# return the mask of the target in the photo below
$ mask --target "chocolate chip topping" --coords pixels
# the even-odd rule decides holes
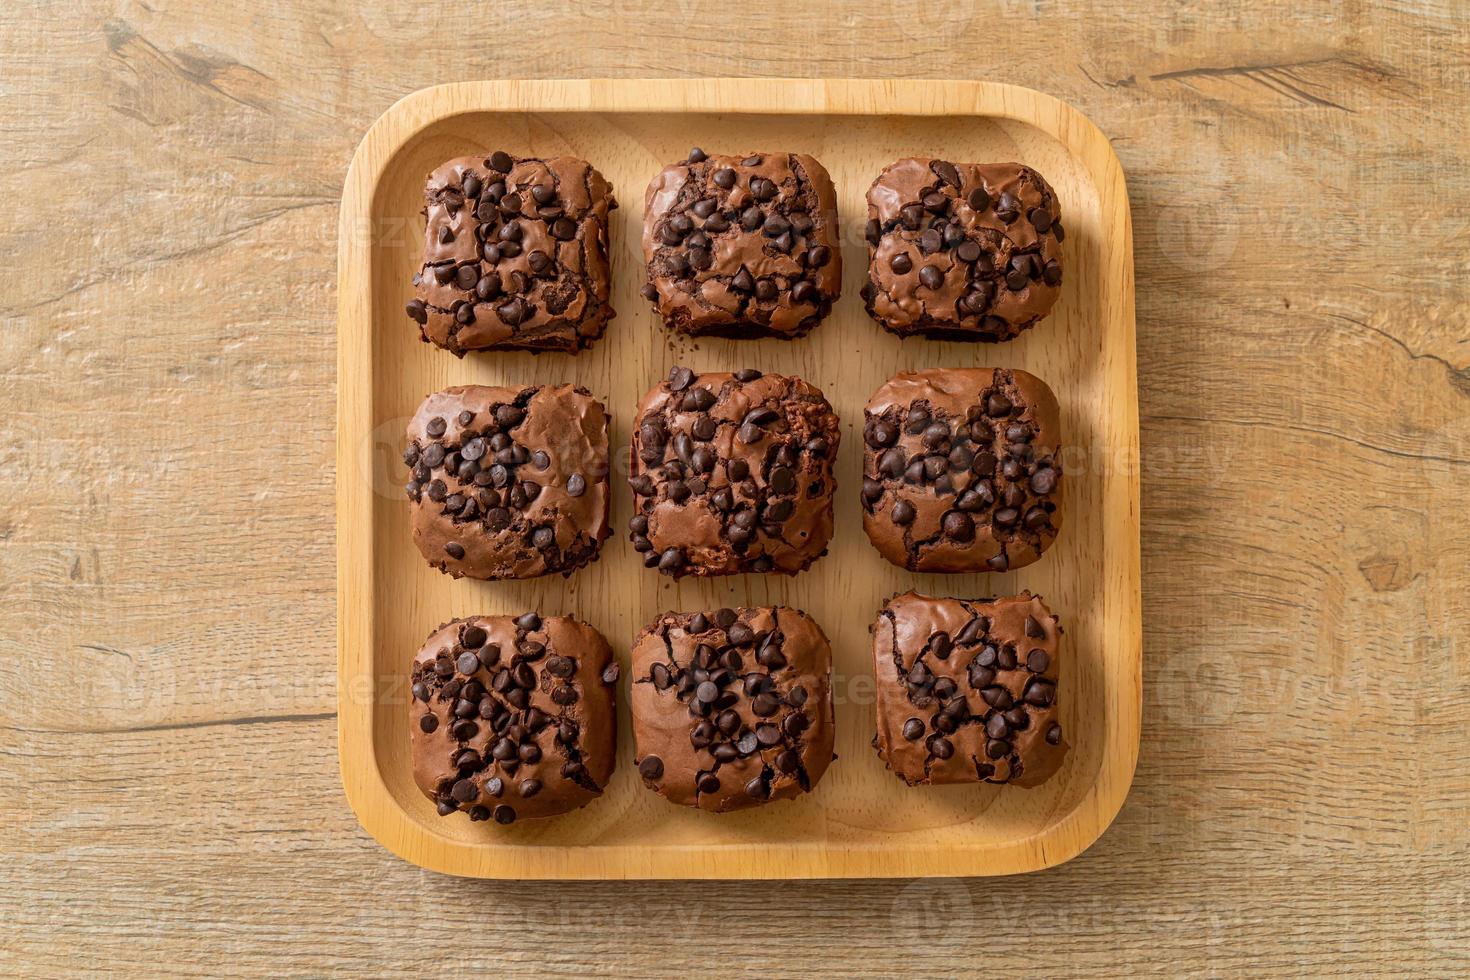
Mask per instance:
[[[707,155],[665,168],[648,186],[643,240],[648,279],[642,291],[673,330],[692,335],[797,337],[805,333],[824,318],[841,291],[840,244],[835,193],[829,175],[813,157],[796,154],[765,153],[743,157]]]
[[[415,782],[443,816],[463,809],[473,821],[490,819],[506,825],[521,817],[546,816],[578,808],[601,793],[614,768],[616,731],[615,698],[617,667],[605,638],[575,618],[527,616],[473,617],[444,624],[430,636],[415,658],[411,670],[410,739]]]
[[[811,790],[833,758],[830,646],[820,628],[802,612],[785,607],[727,609],[695,614],[666,614],[641,633],[633,648],[632,709],[639,773],[645,783],[673,802],[720,812],[787,798]]]
[[[862,293],[870,315],[887,329],[902,336],[920,334],[941,339],[1006,340],[1043,318],[1055,303],[1062,279],[1060,210],[1054,191],[1036,171],[1019,164],[975,165],[909,158],[894,162],[881,173],[868,192],[869,277]]]
[[[797,573],[825,553],[832,531],[833,463],[840,439],[839,421],[821,392],[801,379],[752,371],[699,375],[677,366],[666,381],[643,397],[633,427],[631,483],[636,511],[629,525],[632,542],[647,566],[677,577],[688,574],[703,576],[755,572]]]
[[[410,471],[405,490],[411,504],[414,541],[429,562],[448,574],[483,579],[527,578],[554,572],[567,574],[595,559],[603,539],[608,535],[607,417],[602,405],[583,389],[568,386],[513,389],[472,386],[447,389],[426,398],[410,425],[404,460]]]
[[[499,150],[489,156],[452,159],[429,175],[425,193],[426,241],[424,261],[414,279],[416,296],[405,308],[425,339],[462,357],[466,351],[513,349],[579,351],[600,336],[611,317],[608,249],[608,213],[618,206],[604,177],[584,161],[569,157],[517,159]]]
[[[895,376],[871,398],[865,413],[863,506],[865,529],[876,548],[893,563],[911,570],[931,572],[1004,571],[1033,563],[1055,539],[1060,521],[1062,464],[1057,402],[1042,381],[1022,371],[982,369],[940,369]]]
[[[873,743],[889,768],[908,784],[986,781],[1036,786],[1057,770],[1065,752],[1056,703],[1059,626],[1040,599],[1029,594],[986,600],[933,599],[909,592],[886,602],[873,628],[875,665],[878,681],[878,733]]]

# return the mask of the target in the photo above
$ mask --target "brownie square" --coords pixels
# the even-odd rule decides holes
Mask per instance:
[[[984,165],[909,158],[896,161],[882,172],[868,191],[869,276],[862,293],[870,315],[888,330],[903,337],[918,334],[940,339],[998,341],[1010,339],[1045,316],[1056,302],[1062,277],[1060,208],[1054,191],[1036,170],[1014,163]]]
[[[759,607],[691,613],[666,613],[642,631],[632,649],[631,711],[636,744],[635,761],[644,784],[672,802],[719,813],[790,798],[812,790],[834,758],[830,644],[820,627],[802,611],[784,607]]]
[[[498,151],[487,156],[464,157],[447,162],[429,175],[425,193],[425,253],[406,312],[419,326],[423,339],[460,356],[470,350],[516,350],[577,352],[599,337],[614,314],[609,304],[608,213],[617,206],[608,182],[587,162],[573,157],[521,158]]]
[[[521,817],[543,817],[577,809],[601,794],[615,766],[617,731],[615,701],[618,668],[607,642],[595,629],[570,617],[546,617],[529,612],[520,616],[475,616],[450,622],[432,633],[413,660],[409,728],[415,782],[443,816],[464,810],[473,821],[492,819],[506,825]]]
[[[863,488],[864,527],[872,543],[892,564],[920,572],[1003,572],[1034,563],[1057,537],[1062,499],[1061,437],[1057,399],[1045,384],[1025,371],[1000,369],[937,369],[896,375],[873,395],[865,410]]]
[[[689,335],[792,338],[806,333],[826,316],[841,290],[841,261],[835,193],[828,173],[814,157],[800,154],[758,153],[741,156],[707,156],[696,147],[685,162],[666,167],[651,182],[646,192],[643,243],[648,279],[642,290],[671,329]]]
[[[984,781],[1034,787],[1056,773],[1067,750],[1057,716],[1060,626],[1039,597],[1029,594],[982,600],[931,598],[908,592],[886,602],[872,629],[877,688],[877,732],[873,744],[888,767],[909,785]]]
[[[583,389],[567,385],[514,389],[478,386],[453,387],[431,395],[421,404],[409,426],[404,460],[412,472],[405,489],[411,505],[413,539],[430,564],[457,578],[524,579],[555,572],[567,574],[595,559],[609,531],[608,420],[603,405]]]
[[[840,439],[838,419],[820,390],[800,379],[750,370],[695,375],[689,368],[675,367],[668,378],[641,399],[634,424],[630,481],[636,511],[629,524],[634,546],[646,564],[675,577],[775,572],[794,575],[825,553],[833,531],[833,465]]]

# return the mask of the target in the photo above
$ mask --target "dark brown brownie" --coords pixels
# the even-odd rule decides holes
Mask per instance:
[[[691,335],[792,338],[806,333],[826,316],[841,290],[841,260],[835,192],[827,172],[815,158],[803,154],[759,153],[736,156],[707,156],[696,147],[685,162],[668,166],[653,179],[646,192],[643,243],[648,279],[642,290],[672,330]]]
[[[432,633],[413,661],[409,727],[414,778],[420,789],[436,803],[441,816],[464,810],[473,821],[493,819],[505,825],[520,817],[543,817],[575,810],[601,794],[615,765],[617,730],[615,704],[618,669],[606,640],[594,629],[570,617],[546,617],[531,612],[520,616],[477,616],[452,621]]]
[[[877,686],[877,732],[873,743],[889,768],[909,785],[984,781],[1034,787],[1055,774],[1067,749],[1057,715],[1060,627],[1041,599],[1028,593],[996,599],[970,600],[931,598],[908,592],[886,602],[872,630]]]
[[[940,339],[999,341],[1012,338],[1045,316],[1056,301],[1062,277],[1060,244],[1064,236],[1056,194],[1038,172],[1019,164],[954,164],[946,161],[907,158],[896,161],[882,172],[868,191],[869,276],[862,294],[871,316],[900,337],[918,334]]]
[[[415,298],[407,304],[407,313],[419,326],[423,339],[460,356],[470,350],[517,350],[577,352],[599,337],[614,314],[609,304],[608,212],[617,206],[609,185],[599,172],[584,161],[572,157],[522,158],[500,152],[451,160],[429,175],[425,193],[427,221],[423,264],[414,278]]]
[[[412,474],[405,489],[411,503],[413,539],[430,564],[451,575],[483,579],[524,579],[554,572],[569,573],[595,559],[602,541],[609,535],[608,420],[603,405],[584,390],[568,385],[513,389],[477,386],[453,387],[429,396],[420,406],[408,428],[404,459]]]
[[[865,531],[876,548],[893,564],[920,572],[1002,572],[1034,563],[1057,536],[1062,502],[1059,409],[1054,395],[1042,381],[1023,371],[1000,369],[936,369],[897,375],[876,392],[865,409],[863,502]]]
[[[799,378],[749,371],[695,375],[689,368],[675,367],[667,380],[642,398],[634,425],[630,482],[635,496],[635,513],[629,525],[634,546],[643,556],[645,565],[675,576],[708,576],[755,572],[795,574],[824,554],[833,531],[833,463],[840,441],[839,421],[821,391]]]
[[[672,802],[720,813],[806,793],[819,781],[834,757],[830,646],[821,628],[802,612],[786,607],[762,607],[684,614],[667,613],[643,630],[633,646],[631,699],[636,765],[645,784]]]

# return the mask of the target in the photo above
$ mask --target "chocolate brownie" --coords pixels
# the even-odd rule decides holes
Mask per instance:
[[[1032,787],[1043,782],[1057,770],[1067,749],[1057,715],[1058,644],[1061,628],[1040,598],[1029,594],[982,600],[930,598],[910,592],[888,600],[872,629],[877,685],[877,732],[873,744],[889,768],[909,785],[983,781]]]
[[[664,615],[643,630],[633,646],[631,697],[636,766],[645,784],[673,802],[721,813],[791,797],[812,789],[834,758],[830,646],[821,628],[804,613],[784,606]]]
[[[640,401],[634,427],[630,481],[636,511],[629,524],[634,546],[643,556],[645,566],[673,575],[715,576],[749,572],[797,573],[825,553],[833,528],[833,463],[841,437],[837,417],[821,391],[803,380],[751,370],[696,375],[686,367],[675,367],[668,378]]]
[[[431,395],[421,404],[409,426],[404,460],[412,472],[405,491],[411,503],[413,539],[430,564],[457,578],[520,579],[556,572],[567,574],[597,558],[600,544],[609,535],[608,420],[603,405],[583,389],[567,385],[514,389],[478,386],[452,387]]]
[[[1062,278],[1061,245],[1064,236],[1056,194],[1038,172],[1019,164],[954,164],[946,161],[907,158],[896,161],[882,172],[868,191],[869,277],[862,293],[870,316],[901,337],[919,334],[939,339],[999,341],[1012,338],[1046,315],[1056,300]]]
[[[419,325],[423,339],[460,356],[471,350],[579,351],[599,337],[614,313],[609,303],[608,214],[617,205],[607,180],[585,161],[572,157],[524,158],[497,151],[488,155],[453,159],[429,174],[425,194],[427,224],[423,264],[414,278],[415,298],[407,304],[407,314]]]
[[[643,243],[648,279],[642,290],[672,330],[691,335],[792,338],[806,333],[826,316],[841,290],[841,260],[835,192],[827,172],[815,158],[802,154],[758,153],[741,156],[707,156],[696,147],[686,161],[666,167],[651,182],[646,192]]]
[[[897,375],[874,394],[865,410],[863,487],[864,527],[873,545],[891,562],[915,572],[1002,572],[1034,563],[1057,536],[1062,502],[1059,411],[1056,399],[1046,384],[1024,371],[1000,369],[938,369]]]
[[[601,794],[615,766],[617,731],[615,697],[619,669],[606,640],[594,629],[570,617],[546,617],[529,612],[520,616],[475,616],[450,622],[431,634],[413,661],[409,726],[415,782],[445,816],[462,809],[475,821],[492,818],[505,825],[520,817],[543,817],[575,810]]]

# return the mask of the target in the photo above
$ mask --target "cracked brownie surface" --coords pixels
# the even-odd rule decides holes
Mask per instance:
[[[863,487],[864,527],[873,545],[894,565],[921,572],[1003,572],[1034,563],[1056,538],[1061,516],[1062,474],[1059,408],[1054,395],[1042,381],[1024,371],[1000,369],[939,369],[896,375],[873,395],[865,410]]]
[[[676,614],[668,612],[642,631],[632,649],[630,697],[638,772],[645,784],[672,802],[718,813],[745,808],[806,793],[819,781],[834,757],[830,646],[821,628],[802,611],[784,607],[759,607]]]
[[[616,756],[615,692],[619,672],[607,642],[595,629],[570,617],[546,617],[530,612],[519,616],[475,616],[450,622],[431,634],[412,662],[409,729],[415,782],[443,816],[464,810],[473,821],[492,819],[506,825],[521,817],[543,817],[577,809],[601,794],[613,770]]]
[[[807,332],[826,316],[841,290],[841,261],[835,193],[828,173],[815,158],[803,154],[758,153],[735,156],[708,156],[696,147],[686,161],[666,167],[651,182],[646,192],[643,246],[648,278],[641,290],[672,330],[691,335],[794,338]]]
[[[450,160],[429,175],[425,192],[425,255],[414,281],[415,295],[405,310],[418,325],[423,339],[460,356],[471,350],[579,351],[599,337],[614,313],[609,304],[608,213],[617,206],[609,184],[595,168],[574,157],[520,158],[498,151],[487,155]]]
[[[641,399],[634,424],[630,480],[636,513],[628,524],[633,544],[647,566],[673,576],[709,576],[753,572],[797,573],[824,554],[833,531],[833,464],[841,438],[838,419],[821,391],[801,379],[747,370],[696,375],[689,368],[675,367],[668,378]]]
[[[1056,301],[1062,280],[1060,208],[1054,191],[1036,171],[1019,164],[955,164],[947,161],[906,158],[887,166],[868,191],[869,275],[862,292],[869,314],[891,332],[902,336],[923,335],[939,339],[999,341],[1010,339],[1045,316]]]
[[[405,490],[410,502],[413,540],[430,564],[457,578],[520,579],[556,572],[567,574],[595,559],[608,532],[608,419],[603,405],[583,389],[565,385],[515,389],[479,386],[453,387],[426,397],[408,427],[404,462],[411,468]]]
[[[1060,626],[1040,598],[1027,592],[1016,596],[974,600],[931,598],[908,592],[887,601],[872,629],[877,688],[877,732],[872,743],[888,767],[909,785],[983,781],[1036,787],[1057,771],[1068,748],[1057,715]]]

